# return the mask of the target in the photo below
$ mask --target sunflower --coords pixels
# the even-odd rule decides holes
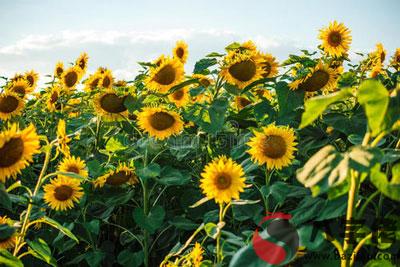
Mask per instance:
[[[214,198],[217,203],[228,203],[233,199],[239,199],[239,193],[244,191],[245,183],[244,171],[243,171],[242,167],[231,159],[224,156],[220,156],[205,166],[204,170],[201,174],[200,187],[207,198],[212,199]]]
[[[71,118],[73,118],[79,116],[80,112],[80,110],[78,106],[81,102],[81,99],[79,98],[72,98],[70,99],[69,99],[65,108],[64,111],[68,113],[68,117]]]
[[[77,84],[78,84],[81,77],[82,72],[80,68],[76,66],[74,66],[64,71],[61,78],[63,86],[69,91],[69,90],[73,90]]]
[[[127,83],[125,80],[119,80],[115,82],[114,86],[117,87],[127,87],[128,84]]]
[[[321,30],[319,37],[322,41],[322,48],[328,55],[332,56],[339,57],[347,53],[349,49],[352,39],[349,29],[345,27],[343,23],[338,23],[335,21],[330,23],[328,27]]]
[[[37,84],[39,78],[39,74],[37,73],[33,70],[29,71],[25,73],[25,78],[28,82],[30,87],[35,88]]]
[[[173,111],[170,111],[161,107],[145,107],[138,115],[138,124],[141,129],[146,132],[151,136],[157,139],[162,140],[171,136],[179,134],[183,129],[184,124],[179,114]]]
[[[262,73],[264,72],[260,63],[260,59],[256,52],[251,51],[242,53],[238,53],[231,51],[224,59],[220,74],[228,83],[236,85],[238,88],[242,89],[253,82],[261,78],[262,78]]]
[[[104,187],[105,184],[112,186],[119,186],[124,184],[128,184],[133,185],[138,183],[139,181],[135,173],[135,169],[136,168],[127,166],[125,163],[120,163],[116,169],[117,170],[111,170],[106,173],[102,176],[98,178],[94,181],[93,182],[95,188],[100,188]]]
[[[314,67],[311,71],[306,77],[302,79],[298,79],[289,84],[290,89],[294,90],[298,90],[298,89],[306,91],[307,93],[311,93],[322,90],[324,92],[328,92],[334,89],[336,85],[337,77],[337,73],[335,69],[330,68],[326,65],[322,64],[322,62],[319,62],[316,67]]]
[[[206,88],[213,84],[213,80],[210,78],[204,75],[200,74],[193,74],[192,77],[193,79],[197,79],[199,84],[205,88]]]
[[[386,57],[387,51],[386,51],[381,43],[377,43],[379,44],[376,44],[376,50],[370,54],[371,59],[375,62],[376,61],[380,61],[378,62],[383,63]]]
[[[178,60],[180,59],[166,57],[160,65],[154,68],[151,68],[149,76],[144,80],[148,88],[154,91],[160,92],[161,93],[165,93],[169,91],[169,89],[178,84],[183,80],[184,75],[184,71],[183,64]]]
[[[113,77],[111,70],[106,70],[102,73],[102,77],[101,80],[99,82],[99,86],[107,89],[111,88],[113,85],[114,78]]]
[[[265,78],[270,78],[275,77],[278,73],[278,67],[279,65],[275,57],[270,54],[268,54],[260,53],[261,63],[261,67],[262,65],[263,72],[262,76]]]
[[[257,51],[257,48],[253,41],[249,40],[245,42],[240,45],[240,48],[243,49],[249,50],[252,51]]]
[[[7,91],[17,93],[20,97],[24,97],[31,93],[33,91],[33,87],[30,86],[28,81],[25,79],[16,79],[9,84],[7,88]]]
[[[54,70],[54,76],[58,78],[62,78],[61,77],[64,71],[64,66],[63,62],[60,61],[58,62],[57,63]]]
[[[266,164],[267,169],[282,169],[290,164],[294,157],[295,145],[296,145],[294,132],[291,128],[282,126],[278,127],[273,124],[271,124],[266,127],[263,127],[261,132],[254,131],[254,135],[247,144],[250,148],[247,152],[250,154],[252,159],[259,164]]]
[[[198,242],[196,242],[194,247],[190,254],[191,261],[193,262],[194,267],[200,267],[201,263],[203,259],[203,256],[204,250]]]
[[[400,69],[400,48],[397,48],[394,55],[393,56],[390,63],[391,63],[391,66],[395,68],[398,72]]]
[[[16,237],[15,231],[12,235],[6,238],[2,239],[0,239],[0,249],[9,249],[15,247]],[[0,216],[0,225],[7,225],[11,227],[12,227],[13,224],[11,219],[7,218],[7,216]]]
[[[106,121],[120,121],[124,119],[124,117],[128,117],[128,110],[124,104],[125,98],[126,100],[127,95],[121,96],[117,95],[117,93],[112,89],[108,89],[103,92],[96,95],[94,99],[93,104],[95,112],[99,115]]]
[[[59,172],[69,172],[74,173],[85,178],[88,177],[88,171],[86,170],[86,166],[85,162],[78,157],[70,156],[72,157],[67,157],[63,159],[63,161],[59,164],[58,169]]]
[[[80,180],[71,177],[59,176],[58,178],[52,179],[50,183],[43,186],[44,194],[43,198],[45,202],[49,205],[51,209],[63,211],[70,209],[74,207],[74,202],[79,203],[79,201],[82,197],[84,193],[82,192],[82,188],[80,185]]]
[[[168,95],[168,99],[178,107],[182,107],[186,105],[190,102],[190,98],[189,91],[187,87],[185,87],[180,89],[179,89]]]
[[[58,147],[58,151],[65,155],[63,156],[70,157],[70,150],[68,144],[71,140],[70,137],[67,136],[66,131],[66,125],[65,120],[61,119],[60,119],[58,123],[57,130]]]
[[[180,40],[181,41],[177,41],[176,44],[175,48],[173,50],[173,54],[174,58],[176,58],[180,60],[182,64],[185,64],[187,60],[188,56],[188,46],[184,41]]]
[[[371,78],[375,78],[376,77],[380,74],[383,74],[384,72],[382,68],[382,63],[379,61],[378,60],[371,70],[370,75]]]
[[[36,132],[34,125],[30,125],[26,128],[21,131],[15,123],[9,129],[2,132],[0,132],[0,182],[4,183],[8,177],[14,177],[30,164],[28,163],[33,161],[33,155],[39,153],[40,146],[39,137]]]
[[[60,101],[59,103],[59,99],[61,94],[61,88],[57,85],[56,85],[52,87],[50,91],[47,95],[47,99],[46,102],[47,108],[50,112],[59,111],[60,111],[62,107]]]
[[[246,107],[252,104],[253,102],[246,97],[242,96],[236,96],[235,99],[234,103],[235,107],[239,110],[241,110]]]
[[[85,81],[84,85],[85,84],[84,90],[88,92],[95,90],[100,85],[100,81],[101,81],[103,77],[102,76],[100,73],[96,73],[92,75]]]
[[[19,115],[22,111],[24,107],[25,103],[24,102],[16,93],[10,92],[6,92],[1,94],[0,95],[0,119],[3,120],[8,120],[15,116]]]
[[[82,52],[79,57],[76,59],[75,64],[77,66],[81,69],[82,73],[85,73],[87,69],[88,64],[88,60],[89,58],[87,53],[86,52]]]

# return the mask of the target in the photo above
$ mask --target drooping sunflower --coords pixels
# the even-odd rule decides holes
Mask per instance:
[[[33,124],[29,125],[26,129],[20,130],[16,124],[13,124],[9,129],[2,132],[0,132],[0,182],[4,183],[8,177],[13,177],[13,178],[29,165],[29,163],[33,161],[33,155],[39,153],[40,144],[39,137]]]
[[[64,156],[69,157],[70,157],[70,149],[68,145],[68,143],[72,140],[68,136],[66,132],[66,125],[65,120],[61,119],[60,119],[58,123],[57,129],[58,151],[62,153]]]
[[[47,94],[46,104],[47,108],[50,112],[59,111],[61,110],[62,106],[60,102],[59,101],[61,93],[61,89],[58,85],[54,85]]]
[[[149,76],[145,80],[147,87],[151,90],[162,93],[165,93],[169,91],[169,89],[178,84],[183,80],[184,74],[184,69],[182,64],[179,59],[166,57],[165,58],[162,63],[158,66],[150,69]]]
[[[298,79],[289,84],[290,89],[294,90],[298,90],[298,89],[306,91],[307,93],[311,93],[319,91],[328,92],[335,89],[337,78],[337,71],[331,68],[327,65],[325,65],[321,62],[319,62],[316,67],[314,67],[311,71],[306,77],[302,79]]]
[[[86,52],[82,52],[79,57],[76,59],[75,64],[77,66],[81,69],[82,73],[85,73],[87,69],[89,57],[87,53]]]
[[[112,88],[114,80],[111,70],[107,69],[102,73],[102,77],[99,83],[99,86],[107,89]]]
[[[119,186],[124,184],[128,184],[133,185],[137,184],[139,181],[135,173],[135,168],[132,166],[128,166],[124,163],[120,163],[116,169],[115,170],[111,170],[106,173],[100,177],[99,177],[94,181],[93,182],[94,187],[96,188],[100,188],[104,187],[105,184],[112,186]]]
[[[205,75],[199,74],[193,74],[192,77],[194,79],[198,79],[199,84],[205,88],[206,88],[213,84],[213,80]]]
[[[294,157],[294,153],[296,149],[295,135],[293,130],[288,127],[278,126],[271,124],[266,127],[263,127],[261,132],[255,131],[254,135],[247,144],[250,148],[247,152],[250,154],[252,159],[260,165],[265,164],[268,169],[281,169],[286,166],[290,165]]]
[[[190,101],[189,89],[186,87],[179,89],[168,95],[168,99],[178,107],[182,107],[188,104]]]
[[[392,55],[391,63],[390,61],[391,66],[397,70],[398,72],[400,69],[400,48],[397,48],[393,56]]]
[[[270,54],[264,53],[260,53],[261,63],[263,71],[263,72],[262,76],[265,78],[270,78],[275,77],[278,73],[278,68],[279,64],[276,59],[275,57]]]
[[[70,209],[74,207],[74,202],[78,203],[84,194],[82,190],[83,190],[80,184],[80,180],[71,177],[59,176],[58,178],[52,179],[50,183],[43,186],[44,194],[43,198],[45,202],[51,207],[49,208],[59,211],[64,211]]]
[[[0,239],[0,249],[6,249],[6,250],[14,247],[15,245],[16,239],[16,235],[15,231],[12,235],[6,238],[2,239]],[[0,216],[0,225],[7,225],[11,227],[12,227],[13,224],[11,219],[10,219],[6,216]]]
[[[64,66],[63,62],[59,61],[58,63],[57,61],[54,71],[54,76],[58,78],[62,78],[61,77],[64,71]]]
[[[257,52],[248,50],[248,51],[238,53],[233,51],[229,52],[228,54],[224,59],[223,65],[221,69],[220,75],[229,83],[235,85],[239,88],[242,89],[253,82],[261,78],[263,71],[262,66],[260,63],[260,58],[257,54]]]
[[[70,156],[72,157],[67,157],[63,159],[63,161],[59,164],[58,169],[59,172],[71,172],[79,175],[85,178],[88,177],[88,171],[86,170],[86,166],[85,162],[78,157]]]
[[[128,117],[128,110],[124,104],[125,98],[126,100],[127,95],[121,96],[117,95],[117,93],[112,89],[109,89],[97,94],[94,99],[93,104],[95,112],[99,115],[106,121],[120,121],[127,117]]]
[[[250,40],[243,42],[240,46],[241,49],[244,49],[252,51],[257,51],[257,48],[255,44],[252,40]]]
[[[10,92],[13,92],[19,94],[17,95],[23,98],[25,97],[33,91],[33,87],[30,86],[28,81],[25,79],[19,79],[12,81],[8,86],[6,90]]]
[[[172,135],[176,135],[180,133],[183,129],[184,124],[179,114],[173,111],[170,111],[162,107],[144,107],[138,115],[138,124],[141,129],[149,134],[150,136],[160,140],[170,137]]]
[[[90,76],[87,80],[86,78],[84,90],[88,92],[95,90],[96,88],[100,86],[100,83],[103,77],[102,76],[100,73],[96,73],[92,75],[90,75]]]
[[[321,30],[320,31],[319,37],[322,41],[322,48],[329,56],[339,57],[347,53],[350,47],[352,40],[351,33],[349,29],[345,27],[344,23],[339,23],[335,21],[329,24],[329,26]]]
[[[33,70],[29,71],[25,73],[25,78],[28,82],[30,87],[32,87],[33,88],[32,90],[35,90],[33,89],[37,87],[36,86],[39,78],[39,74],[37,73]]]
[[[244,96],[236,96],[235,99],[234,104],[235,106],[239,111],[248,106],[252,104],[253,102],[246,97]]]
[[[216,158],[211,162],[207,164],[201,174],[200,187],[207,198],[214,199],[216,203],[229,203],[233,199],[239,199],[239,194],[244,191],[245,183],[244,171],[243,171],[242,167],[231,159],[225,156],[221,156]]]
[[[369,76],[372,78],[374,78],[378,76],[379,74],[383,74],[384,72],[384,70],[382,68],[382,63],[379,61],[378,60],[372,68]]]
[[[378,43],[377,45],[376,43],[376,50],[371,53],[370,54],[371,59],[375,62],[378,61],[381,63],[383,63],[386,57],[387,52],[383,46],[382,43]]]
[[[188,47],[187,43],[182,40],[176,42],[176,45],[173,50],[173,55],[174,57],[179,59],[183,65],[184,64],[185,64],[187,60],[188,56]]]
[[[79,82],[82,73],[81,69],[77,66],[73,66],[64,71],[61,78],[62,83],[65,89],[69,92],[74,89]]]
[[[24,100],[19,97],[16,93],[10,92],[5,92],[1,94],[0,95],[0,120],[8,120],[15,116],[19,115],[22,111],[25,105]]]

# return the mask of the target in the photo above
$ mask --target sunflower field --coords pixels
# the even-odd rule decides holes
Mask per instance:
[[[352,40],[351,31],[344,24],[333,21],[319,32],[320,45],[312,51],[302,50],[280,62],[272,55],[258,49],[252,41],[227,44],[223,53],[212,52],[196,62],[193,72],[188,74],[184,67],[189,55],[188,45],[183,41],[177,42],[170,55],[162,55],[150,62],[139,62],[138,75],[130,80],[116,80],[111,69],[100,66],[95,73],[88,73],[89,56],[83,52],[74,62],[57,62],[53,73],[40,77],[45,86],[38,86],[39,75],[33,70],[0,79],[0,265],[9,266],[203,266],[398,266],[400,230],[400,48],[389,55],[380,42],[371,53],[359,54],[360,62],[350,62],[349,55]],[[268,236],[262,222],[266,215],[284,214],[293,231],[288,239],[285,232]]]

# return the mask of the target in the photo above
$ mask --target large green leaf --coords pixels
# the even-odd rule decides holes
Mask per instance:
[[[300,109],[303,105],[304,101],[304,91],[300,90],[294,91],[289,89],[287,82],[278,82],[276,85],[276,92],[279,106],[278,121],[279,124],[287,124],[297,126],[294,122],[295,122],[297,117],[300,113]]]
[[[79,241],[75,235],[67,228],[61,225],[61,224],[54,220],[50,218],[45,216],[44,218],[43,216],[43,222],[47,224],[48,224],[57,229],[65,235],[67,236],[78,243],[79,243]]]
[[[156,180],[161,184],[168,185],[183,185],[189,183],[191,179],[191,174],[186,171],[180,171],[170,166],[165,166],[161,171],[160,175],[160,179]]]
[[[163,222],[165,215],[165,211],[163,207],[159,206],[154,206],[151,210],[148,215],[145,214],[143,209],[141,208],[135,208],[133,214],[134,221],[142,228],[147,230],[152,234],[158,229],[160,228]]]
[[[9,210],[11,209],[11,201],[8,194],[5,189],[4,184],[0,183],[0,207],[3,207]]]
[[[24,266],[22,262],[16,257],[14,257],[11,253],[4,249],[0,249],[0,265],[3,265],[11,267],[22,267]]]
[[[143,251],[135,252],[135,253],[130,251],[129,249],[122,250],[119,254],[117,259],[118,263],[125,267],[140,267],[143,262],[143,260],[144,256]]]
[[[365,111],[368,121],[369,126],[372,132],[372,135],[377,135],[382,129],[382,123],[385,117],[386,111],[388,107],[389,103],[389,92],[379,81],[375,80],[367,80],[362,83],[359,88],[357,97],[360,104],[364,107]]]
[[[32,250],[30,253],[35,257],[47,263],[52,266],[57,266],[57,264],[56,260],[52,257],[50,248],[47,244],[43,239],[40,238],[31,242],[28,238],[26,242]]]
[[[327,95],[323,96],[319,96],[309,99],[305,103],[305,111],[302,115],[301,123],[299,128],[304,128],[316,120],[326,109],[330,105],[336,102],[341,101],[352,95],[351,93],[351,89],[342,89],[341,91],[337,92]]]
[[[400,201],[400,163],[399,163],[392,168],[392,177],[390,182],[388,181],[388,177],[382,172],[380,170],[381,167],[380,164],[376,164],[371,171],[370,177],[371,181],[378,189],[381,192],[386,196],[394,200],[399,201]]]
[[[345,181],[348,176],[350,168],[360,172],[366,172],[381,160],[382,155],[379,149],[373,148],[367,148],[359,146],[354,146],[348,151],[343,153],[337,152],[333,146],[329,145],[320,150],[309,159],[303,167],[297,171],[297,179],[306,187],[311,188],[314,196],[327,192],[331,188],[339,185]]]
[[[137,168],[136,174],[140,177],[139,178],[143,180],[144,181],[151,178],[154,178],[160,175],[160,170],[161,172],[160,165],[156,163],[151,163],[146,166]]]
[[[11,237],[15,232],[15,228],[6,224],[0,224],[0,240],[5,240]]]

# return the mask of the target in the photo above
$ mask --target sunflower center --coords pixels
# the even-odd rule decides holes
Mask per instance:
[[[384,62],[386,56],[384,52],[381,52],[380,57],[381,62]]]
[[[239,97],[239,104],[241,108],[242,106],[242,108],[247,106],[252,103],[251,102],[251,101],[243,97]]]
[[[231,75],[236,79],[242,82],[246,82],[252,79],[256,73],[256,66],[253,60],[246,60],[241,62],[233,64],[228,70]]]
[[[61,75],[63,72],[63,68],[59,67],[57,67],[56,72],[57,76],[61,76]]]
[[[98,86],[100,79],[100,78],[98,78],[94,79],[90,84],[90,88],[92,89],[94,89]]]
[[[342,37],[340,33],[335,31],[334,31],[330,33],[328,37],[328,41],[331,46],[336,47],[340,45],[342,41]]]
[[[17,85],[13,87],[12,90],[12,91],[18,93],[16,94],[25,95],[25,86],[19,85]]]
[[[101,107],[106,111],[110,113],[120,113],[126,111],[127,109],[124,105],[124,103],[125,97],[120,97],[115,94],[112,93],[104,95],[101,99],[100,102]]]
[[[51,103],[55,103],[58,99],[58,93],[57,92],[53,92],[51,95],[50,100]]]
[[[69,199],[70,199],[73,194],[73,190],[70,186],[64,185],[62,185],[55,188],[54,195],[55,198],[60,201],[65,201]]]
[[[154,81],[162,85],[168,85],[174,82],[176,76],[176,72],[173,66],[169,65],[167,65],[162,68],[155,74]]]
[[[200,84],[204,87],[208,87],[210,85],[210,81],[207,79],[200,79]]]
[[[68,166],[67,171],[67,172],[71,172],[74,173],[79,174],[80,171],[78,167],[76,166]]]
[[[179,58],[183,58],[184,54],[184,49],[180,47],[176,50],[176,53]]]
[[[109,176],[106,181],[106,182],[108,185],[117,186],[121,185],[129,181],[132,175],[130,172],[121,171]]]
[[[183,90],[177,90],[179,91],[175,91],[172,96],[174,96],[172,97],[176,100],[181,100],[183,98],[184,94]]]
[[[262,68],[264,71],[263,77],[268,77],[268,76],[271,72],[271,70],[272,68],[270,63],[269,62],[265,62],[265,64],[264,62]]]
[[[4,144],[2,148],[0,148],[0,167],[4,168],[5,167],[9,167],[18,162],[22,157],[24,150],[24,144],[23,140],[19,137],[15,138],[12,138]]]
[[[29,86],[33,86],[34,84],[34,78],[30,75],[29,74],[26,78],[29,84]]]
[[[10,113],[17,109],[19,103],[18,99],[12,96],[6,96],[4,97],[0,97],[0,112],[5,113]]]
[[[82,70],[85,68],[86,64],[84,59],[82,59],[81,61],[80,59],[79,66]]]
[[[165,130],[173,126],[175,122],[175,118],[171,115],[165,112],[160,111],[162,112],[157,112],[153,114],[150,118],[150,121],[149,121],[152,127],[159,131]]]
[[[106,76],[103,78],[102,85],[102,86],[107,88],[111,85],[111,81],[110,77]]]
[[[321,70],[317,70],[317,71],[313,73],[311,77],[301,84],[300,84],[299,88],[309,92],[312,92],[320,90],[322,88],[328,83],[330,76],[326,71]]]
[[[230,175],[223,173],[222,173],[218,175],[215,181],[216,186],[219,190],[223,190],[229,188],[232,183],[232,180]]]
[[[66,74],[64,80],[67,87],[73,87],[76,83],[78,79],[78,75],[77,73],[73,71],[74,72],[70,72]]]
[[[271,136],[266,136],[266,137],[263,144],[262,151],[264,155],[270,158],[276,159],[282,157],[286,152],[286,143],[284,139],[280,136],[274,135],[269,135]]]

